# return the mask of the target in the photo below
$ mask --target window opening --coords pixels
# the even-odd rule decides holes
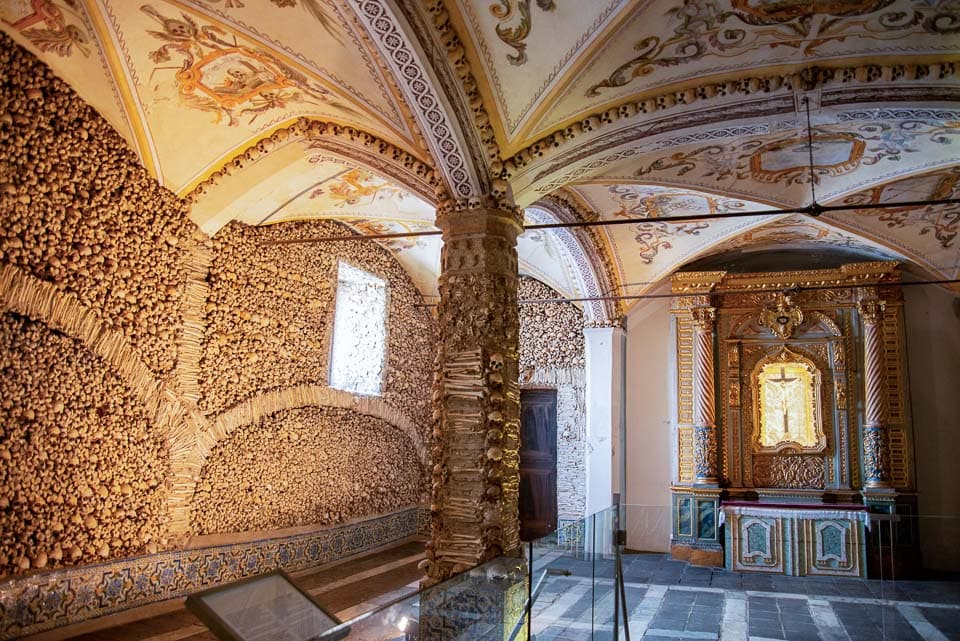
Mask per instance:
[[[368,395],[380,395],[385,361],[386,343],[386,316],[387,284],[384,280],[341,261],[338,266],[338,272],[330,372],[330,386],[341,390]]]

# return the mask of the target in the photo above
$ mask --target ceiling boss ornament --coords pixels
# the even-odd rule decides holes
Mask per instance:
[[[759,324],[767,328],[781,339],[786,340],[790,338],[797,327],[803,322],[804,316],[802,310],[792,302],[791,297],[784,293],[779,293],[771,303],[761,309],[760,313]]]

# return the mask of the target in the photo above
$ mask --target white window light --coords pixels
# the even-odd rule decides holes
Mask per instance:
[[[341,390],[368,395],[380,395],[386,348],[386,317],[387,285],[384,280],[341,261],[338,267],[338,273],[330,372],[330,386]]]

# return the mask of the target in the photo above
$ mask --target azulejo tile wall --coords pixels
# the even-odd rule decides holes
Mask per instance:
[[[279,568],[292,572],[311,568],[417,534],[422,522],[421,509],[410,508],[398,512],[308,534],[229,545],[215,546],[136,557],[113,562],[54,571],[0,582],[0,640],[8,640],[136,607],[187,595],[198,590]]]
[[[425,536],[430,536],[431,532],[432,517],[429,508],[422,507],[417,510],[417,534]]]
[[[566,545],[577,547],[584,545],[584,536],[586,519],[562,519],[558,519],[557,542],[560,545]]]

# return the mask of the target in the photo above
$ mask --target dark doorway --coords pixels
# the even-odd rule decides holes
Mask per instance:
[[[529,541],[543,536],[557,529],[557,390],[522,390],[521,396],[520,496],[519,501],[520,535],[522,540]]]

